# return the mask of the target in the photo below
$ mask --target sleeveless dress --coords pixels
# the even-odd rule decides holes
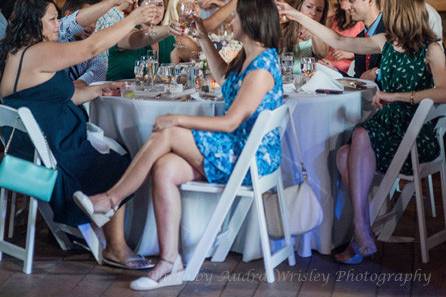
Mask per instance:
[[[418,106],[418,104],[413,104],[401,102],[395,102],[386,105],[372,117],[361,125],[368,132],[374,152],[376,156],[377,170],[383,173],[386,172],[392,160]],[[432,88],[434,84],[432,76],[425,61],[427,50],[427,46],[422,47],[416,54],[412,55],[405,53],[397,52],[391,43],[387,42],[383,47],[381,64],[382,84],[383,91],[391,93],[419,91]],[[420,162],[428,162],[434,160],[439,154],[439,146],[435,135],[433,123],[427,122],[422,128],[417,138],[417,146]],[[408,158],[405,163],[401,171],[404,174],[412,174],[412,168],[410,158]]]
[[[230,176],[255,122],[260,112],[264,110],[274,110],[282,105],[283,94],[282,79],[278,54],[276,49],[266,49],[255,58],[244,70],[239,73],[232,72],[227,77],[222,87],[222,91],[224,99],[224,109],[227,113],[237,95],[244,79],[250,72],[261,69],[268,71],[274,77],[274,87],[265,96],[253,114],[247,119],[234,131],[230,133],[192,130],[193,137],[198,148],[204,158],[203,165],[205,176],[208,182],[215,183],[226,183]],[[281,144],[279,130],[274,130],[264,137],[256,154],[256,158],[258,169],[260,176],[265,175],[275,171],[280,166],[281,158]],[[251,185],[251,180],[249,171],[243,182],[244,185]]]
[[[101,154],[95,150],[87,139],[87,116],[83,109],[75,105],[71,100],[74,93],[74,87],[72,82],[63,70],[58,72],[50,79],[42,84],[19,91],[14,86],[14,93],[4,98],[4,104],[17,109],[21,107],[29,108],[44,134],[57,161],[58,176],[50,203],[55,216],[55,221],[74,226],[85,223],[90,222],[73,202],[72,196],[75,191],[81,190],[90,195],[105,191],[115,184],[123,174],[130,163],[129,155],[122,156],[112,151],[108,154]],[[13,155],[31,160],[33,159],[33,147],[27,135],[16,130],[9,152]],[[16,82],[21,74],[19,70]]]

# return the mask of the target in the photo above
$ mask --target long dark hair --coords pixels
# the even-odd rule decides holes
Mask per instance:
[[[266,48],[274,48],[278,50],[280,45],[281,33],[278,10],[273,0],[238,0],[236,10],[240,18],[241,27],[244,33],[251,39],[262,44]],[[231,72],[240,73],[246,58],[246,54],[243,48],[236,58],[230,64],[227,69],[226,76]]]
[[[290,21],[283,25],[282,31],[283,33],[283,38],[281,44],[281,50],[284,52],[294,52],[294,48],[298,41],[301,27],[301,25],[297,22]],[[329,8],[329,0],[324,0],[324,7],[321,18],[320,23],[326,26],[328,12]],[[287,3],[294,8],[300,12],[305,1],[306,0],[286,0]]]
[[[42,34],[43,26],[41,20],[45,14],[49,5],[51,4],[55,5],[53,1],[49,0],[18,0],[15,4],[13,12],[9,20],[9,23],[6,30],[6,36],[0,43],[0,82],[2,79],[8,53],[16,54],[18,50],[26,46],[29,46],[40,42],[44,39]]]

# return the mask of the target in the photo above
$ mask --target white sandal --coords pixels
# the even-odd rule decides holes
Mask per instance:
[[[178,254],[174,262],[168,261],[162,258],[161,260],[169,263],[173,265],[171,272],[167,274],[157,281],[154,280],[148,277],[141,277],[130,283],[130,287],[132,290],[139,291],[151,290],[163,287],[179,285],[183,283],[184,270],[180,254],[179,256]]]
[[[73,197],[76,204],[84,213],[88,215],[91,220],[100,228],[111,220],[111,219],[118,210],[118,205],[112,205],[112,208],[106,212],[100,212],[94,210],[94,206],[89,197],[80,191],[74,193]]]

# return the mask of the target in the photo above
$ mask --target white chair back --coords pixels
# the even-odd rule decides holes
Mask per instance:
[[[264,136],[276,129],[280,129],[280,135],[283,135],[289,120],[290,114],[288,105],[284,105],[274,110],[266,110],[260,113],[255,123],[226,185],[220,185],[192,182],[181,185],[181,190],[190,191],[216,193],[221,193],[218,203],[202,237],[198,243],[186,268],[185,280],[193,280],[198,273],[205,258],[209,253],[237,195],[242,198],[239,202],[231,217],[229,224],[229,235],[222,236],[224,240],[217,240],[218,246],[214,253],[213,260],[220,261],[224,260],[254,200],[256,210],[266,274],[268,282],[274,282],[274,275],[273,268],[288,258],[290,266],[295,264],[294,251],[291,240],[289,229],[286,223],[288,219],[286,214],[280,168],[268,175],[259,177],[256,159],[256,154]],[[273,187],[277,187],[280,210],[285,237],[286,246],[274,254],[271,254],[262,197],[263,193]],[[243,179],[250,170],[253,187],[242,187]]]

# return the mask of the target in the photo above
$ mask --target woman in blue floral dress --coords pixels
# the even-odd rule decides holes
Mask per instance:
[[[157,119],[154,133],[136,156],[129,168],[119,182],[107,192],[88,197],[79,192],[75,194],[75,199],[82,209],[97,223],[105,223],[114,213],[113,206],[118,204],[132,192],[136,191],[150,173],[152,178],[152,193],[160,247],[160,260],[154,269],[144,276],[131,283],[131,288],[135,290],[147,290],[180,283],[171,281],[174,275],[178,281],[183,278],[178,276],[183,268],[178,250],[179,232],[181,213],[181,203],[178,185],[193,180],[206,180],[210,182],[226,183],[243,148],[259,113],[264,110],[272,110],[282,105],[283,92],[278,53],[280,34],[279,14],[273,0],[238,0],[236,15],[232,23],[235,38],[243,43],[243,49],[231,64],[227,65],[219,55],[209,38],[200,20],[196,21],[199,42],[207,57],[213,77],[221,84],[225,102],[225,114],[217,117],[181,116],[162,116]],[[281,159],[279,131],[273,131],[265,136],[256,155],[259,174],[264,175],[277,169]],[[244,182],[250,184],[249,178],[245,178]]]

